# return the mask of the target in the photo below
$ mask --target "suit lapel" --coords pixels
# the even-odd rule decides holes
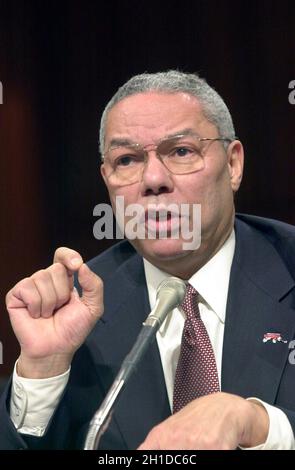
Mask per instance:
[[[93,358],[96,363],[99,379],[106,393],[109,388],[125,357],[133,345],[142,325],[150,310],[142,260],[138,255],[134,256],[121,266],[109,282],[105,280],[105,312],[102,322],[89,339],[91,345],[90,349],[94,351]],[[134,449],[142,442],[151,428],[170,414],[169,406],[157,342],[155,340],[143,358],[137,370],[129,381],[121,395],[115,408],[113,420],[118,426],[127,448]]]
[[[258,232],[242,222],[236,221],[236,248],[231,273],[224,336],[222,370],[222,390],[246,397],[255,396],[271,404],[275,403],[277,393],[282,373],[289,355],[288,344],[293,337],[295,328],[295,311],[290,306],[294,281],[272,244]],[[267,341],[263,342],[264,333],[280,333],[282,337],[288,343]]]

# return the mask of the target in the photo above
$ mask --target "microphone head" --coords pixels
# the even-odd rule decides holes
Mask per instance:
[[[165,297],[168,295],[173,297],[173,301],[175,302],[175,307],[180,304],[181,304],[184,298],[186,290],[187,285],[186,284],[182,279],[175,277],[170,277],[161,282],[157,289],[157,291],[156,298]]]
[[[145,321],[144,325],[151,326],[154,328],[159,328],[160,324],[161,325],[168,313],[181,304],[184,298],[186,290],[186,283],[182,280],[176,277],[171,277],[161,282],[157,289],[156,300],[156,304],[155,306]]]

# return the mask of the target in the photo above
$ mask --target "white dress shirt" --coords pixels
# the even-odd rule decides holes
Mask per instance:
[[[219,251],[197,272],[187,281],[200,293],[199,308],[201,317],[206,327],[215,355],[218,374],[220,383],[223,340],[227,298],[231,266],[235,247],[235,235],[233,231],[228,239]],[[68,380],[70,371],[59,376],[47,379],[26,379],[18,376],[15,367],[13,377],[10,413],[11,418],[18,432],[38,436],[42,436],[51,417],[60,399]],[[180,350],[181,339],[185,318],[182,309],[175,309],[166,319],[157,334],[157,338],[164,374],[171,411],[172,411],[174,378]],[[248,399],[259,401],[265,408],[268,413],[270,422],[268,437],[264,444],[250,448],[263,450],[278,449],[295,449],[295,441],[292,428],[286,415],[281,410],[254,397]],[[155,305],[157,287],[168,275],[144,259],[144,266],[148,290],[150,305]]]

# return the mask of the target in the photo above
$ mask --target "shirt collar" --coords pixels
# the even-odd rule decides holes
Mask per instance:
[[[233,229],[229,237],[217,253],[198,271],[191,277],[188,281],[198,292],[202,298],[218,316],[221,322],[225,321],[227,299],[230,273],[235,247],[235,234]],[[156,267],[145,259],[143,259],[150,303],[151,306],[155,305],[157,288],[162,281],[170,276],[170,275]]]

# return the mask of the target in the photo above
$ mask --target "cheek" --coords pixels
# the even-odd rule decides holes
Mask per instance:
[[[220,177],[217,177],[208,171],[204,171],[193,174],[189,177],[186,174],[186,178],[184,181],[180,181],[178,185],[177,185],[181,200],[185,202],[194,203],[205,204],[210,203],[214,195],[218,190]]]
[[[201,204],[202,220],[204,223],[208,222],[210,218],[214,218],[218,212],[224,212],[233,199],[232,190],[228,170],[226,166],[223,166],[217,170],[213,171],[207,168],[202,172],[197,173],[194,178],[187,182],[187,184],[182,186],[182,199],[186,199],[189,203],[197,203]]]
[[[224,174],[223,177],[216,181],[215,187],[211,187],[207,195],[206,199],[202,205],[202,219],[203,233],[215,231],[220,227],[226,226],[231,218],[233,213],[233,195],[228,174]]]
[[[116,208],[125,210],[126,207],[132,204],[137,204],[138,202],[139,195],[138,194],[138,189],[135,187],[127,186],[129,187],[113,188],[108,188],[110,198],[114,213],[116,213]]]

